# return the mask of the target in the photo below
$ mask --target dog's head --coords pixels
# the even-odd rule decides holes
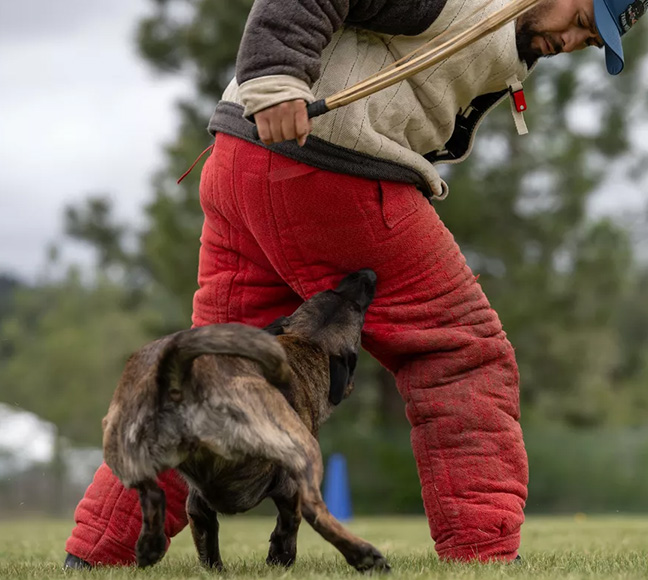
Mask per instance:
[[[332,404],[337,405],[350,393],[360,345],[362,329],[366,312],[374,297],[377,279],[376,273],[369,269],[364,269],[345,276],[335,289],[327,290],[314,295],[303,304],[289,317],[281,317],[264,329],[275,335],[294,335],[302,338],[322,350],[329,357],[329,371],[330,381],[328,399]]]

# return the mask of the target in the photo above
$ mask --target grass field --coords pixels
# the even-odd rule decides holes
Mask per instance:
[[[448,579],[497,579],[516,578],[549,579],[623,579],[648,578],[648,517],[529,517],[523,532],[522,564],[506,565],[461,565],[440,563],[435,556],[425,520],[421,518],[391,518],[357,519],[349,525],[353,531],[372,542],[386,554],[393,569],[389,580]],[[62,572],[63,544],[71,527],[71,521],[23,520],[19,521],[0,521],[0,579],[31,579],[84,578],[122,580],[133,578],[174,580],[205,579],[219,575],[198,566],[188,529],[175,539],[168,554],[160,564],[145,570],[132,568],[100,569],[90,572]],[[255,578],[298,580],[317,580],[325,578],[361,578],[359,574],[349,567],[335,550],[304,524],[301,528],[297,564],[290,570],[268,568],[264,563],[269,535],[275,523],[271,518],[222,518],[221,527],[221,549],[226,569],[221,575],[232,580]]]

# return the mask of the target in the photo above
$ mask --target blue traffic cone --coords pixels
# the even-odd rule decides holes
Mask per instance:
[[[332,455],[329,459],[325,474],[324,493],[324,500],[329,510],[334,517],[341,521],[346,521],[350,520],[352,516],[350,490],[348,481],[346,459],[342,454],[337,453]]]

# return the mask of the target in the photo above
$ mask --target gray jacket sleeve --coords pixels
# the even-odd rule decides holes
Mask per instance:
[[[236,77],[239,84],[261,77],[284,75],[298,79],[310,88],[320,75],[320,55],[335,33],[344,23],[388,34],[418,34],[427,29],[437,17],[445,5],[446,0],[256,0],[249,16],[237,58]]]

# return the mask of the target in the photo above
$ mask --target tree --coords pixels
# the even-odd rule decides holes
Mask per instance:
[[[128,356],[150,339],[147,330],[155,323],[158,315],[148,309],[128,307],[128,295],[121,288],[99,277],[95,285],[82,284],[77,272],[71,271],[63,282],[23,289],[17,293],[14,311],[0,323],[0,339],[9,354],[0,363],[0,400],[11,405],[17,405],[56,425],[60,436],[82,445],[101,445],[101,420],[107,411],[109,402]]]
[[[575,296],[590,295],[590,303],[610,304],[607,292],[614,289],[616,299],[622,298],[624,270],[609,268],[610,260],[602,258],[583,275],[575,274],[586,246],[577,241],[588,233],[587,201],[605,176],[604,169],[628,152],[627,126],[640,106],[639,75],[632,74],[640,64],[646,43],[637,33],[628,42],[628,73],[612,82],[603,75],[601,54],[580,54],[555,64],[542,63],[528,85],[530,136],[522,139],[514,134],[507,106],[501,106],[480,131],[477,151],[470,160],[450,171],[452,195],[437,208],[464,250],[501,316],[516,347],[523,375],[523,400],[527,406],[541,406],[540,399],[558,399],[576,384],[593,384],[587,377],[582,352],[599,353],[617,336],[606,320],[581,322],[577,328],[566,327]],[[201,0],[180,20],[173,19],[171,7],[184,4],[170,0],[159,4],[156,15],[142,23],[139,41],[141,53],[160,71],[189,71],[197,77],[197,103],[213,105],[232,72],[235,52],[250,1],[231,2],[223,13],[214,11],[214,3]],[[196,116],[199,106],[184,109],[184,123],[176,144],[170,149],[169,168],[162,172],[154,203],[149,208],[153,219],[146,239],[159,241],[148,246],[148,255],[160,255],[160,281],[185,296],[182,300],[188,306],[191,291],[180,291],[181,280],[162,273],[161,264],[180,262],[195,266],[196,244],[181,243],[196,236],[201,215],[196,202],[197,178],[180,190],[162,186],[197,154],[197,137],[208,115],[200,121]],[[574,111],[586,106],[595,112],[591,122],[582,129],[572,128]],[[591,288],[589,279],[597,268],[606,268],[606,275],[618,277],[607,287]],[[575,423],[593,421],[564,412],[561,418]],[[600,377],[604,384],[618,362],[614,360]],[[597,406],[596,421],[606,405],[604,397]],[[632,268],[625,248],[621,259],[627,268]],[[382,396],[383,407],[395,405]],[[543,417],[555,409],[555,404],[542,413]],[[170,240],[163,253],[161,240]],[[615,225],[606,225],[611,236]],[[173,225],[165,218],[174,215]],[[624,238],[619,228],[614,235]],[[610,357],[595,357],[598,362]]]
[[[155,281],[163,289],[174,312],[169,327],[186,326],[190,321],[192,298],[197,286],[199,238],[203,219],[198,197],[200,170],[195,170],[179,186],[176,181],[213,140],[206,130],[207,122],[216,103],[232,76],[238,46],[248,12],[252,5],[252,0],[234,0],[226,3],[201,1],[188,3],[181,0],[155,0],[155,14],[141,22],[138,35],[138,47],[143,57],[157,70],[171,74],[188,73],[195,78],[196,96],[191,102],[185,101],[179,107],[181,126],[176,140],[166,148],[165,163],[154,180],[154,200],[145,208],[152,226],[142,235],[143,250]]]
[[[587,213],[588,201],[614,167],[623,167],[629,179],[640,177],[644,159],[629,156],[628,128],[644,108],[639,71],[646,48],[645,35],[634,33],[626,38],[627,71],[613,80],[603,72],[603,56],[593,50],[540,65],[526,84],[530,136],[521,138],[514,133],[507,104],[499,107],[481,127],[474,154],[467,162],[444,170],[453,191],[448,200],[435,206],[457,239],[501,319],[516,349],[522,376],[522,399],[528,418],[565,421],[575,425],[601,424],[611,415],[609,390],[621,374],[627,384],[630,361],[615,347],[626,328],[617,323],[621,303],[628,308],[634,263],[624,230],[612,222],[593,223]],[[141,22],[137,41],[141,54],[155,69],[171,74],[188,73],[195,78],[196,95],[180,105],[182,123],[176,140],[168,146],[154,185],[154,199],[145,209],[150,222],[140,234],[139,259],[122,261],[140,264],[165,315],[160,333],[188,325],[195,285],[202,213],[198,201],[199,169],[178,185],[174,182],[212,140],[204,129],[212,109],[233,72],[235,55],[252,0],[235,0],[226,4],[202,0],[153,0],[154,14]],[[391,422],[393,383],[367,362],[369,399],[375,411],[366,415],[375,423]],[[109,237],[93,236],[77,223],[74,231],[95,243],[106,243],[102,256],[119,255]],[[642,367],[637,354],[634,369]],[[83,215],[94,220],[92,211]]]
[[[11,311],[14,294],[17,288],[21,287],[21,282],[15,277],[8,274],[4,274],[0,273],[0,322],[7,313]]]
[[[630,34],[626,46],[626,72],[614,80],[605,73],[602,54],[589,50],[554,63],[540,63],[525,85],[527,95],[529,135],[521,138],[515,133],[507,105],[494,112],[481,129],[472,159],[449,170],[450,195],[437,209],[462,248],[501,319],[515,348],[522,379],[522,402],[528,419],[564,421],[576,425],[600,424],[611,416],[612,382],[621,359],[617,347],[619,330],[614,324],[619,305],[626,299],[629,279],[636,267],[625,229],[605,219],[597,223],[588,216],[588,202],[596,189],[609,186],[605,179],[617,167],[640,167],[644,160],[628,144],[629,127],[645,107],[639,73],[646,50],[645,34]],[[641,172],[625,171],[628,180],[640,177]]]

